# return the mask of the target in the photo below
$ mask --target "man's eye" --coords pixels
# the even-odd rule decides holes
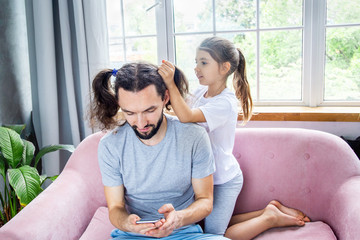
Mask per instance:
[[[200,62],[203,64],[201,65],[206,65],[208,63],[204,62]]]

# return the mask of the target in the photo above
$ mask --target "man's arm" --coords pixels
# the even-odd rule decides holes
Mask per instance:
[[[145,224],[136,224],[136,221],[140,220],[140,217],[134,214],[130,214],[126,211],[125,204],[124,191],[124,187],[122,184],[121,186],[109,187],[105,186],[104,189],[106,199],[109,211],[109,218],[111,223],[117,228],[123,231],[144,234],[150,230],[154,229],[161,226],[163,222],[159,221],[153,225],[153,223]]]
[[[195,223],[203,219],[208,216],[211,212],[213,208],[213,174],[201,179],[192,178],[192,185],[194,190],[195,196],[195,201],[187,208],[183,210],[178,211],[181,220],[180,225],[176,228],[183,226]]]
[[[173,204],[165,204],[159,209],[159,213],[164,214],[165,219],[165,223],[159,229],[151,230],[146,234],[154,237],[164,237],[170,235],[173,231],[175,229],[198,222],[206,217],[211,213],[213,206],[213,177],[214,176],[210,175],[206,177],[201,179],[192,178],[192,185],[194,190],[195,196],[195,201],[187,208],[182,210],[176,211],[172,205]]]

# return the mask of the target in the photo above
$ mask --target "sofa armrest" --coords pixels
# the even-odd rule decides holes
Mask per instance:
[[[75,171],[68,171],[62,173],[60,177],[43,192],[21,211],[10,221],[0,229],[0,239],[35,239],[39,240],[46,239],[79,239],[85,229],[90,221],[93,214],[97,208],[91,197],[91,189],[85,187],[86,183]]]
[[[333,198],[331,199],[330,208],[328,212],[329,214],[327,218],[335,233],[338,239],[346,240],[357,239],[360,235],[360,206],[359,202],[360,196],[360,176],[356,176],[349,179],[340,186],[336,191]]]
[[[97,149],[99,141],[104,133],[99,132],[91,135],[82,141],[71,156],[67,164],[62,172],[56,180],[43,192],[0,229],[0,239],[10,239],[14,240],[21,239],[35,239],[39,240],[52,239],[54,240],[59,239],[64,240],[79,239],[82,234],[88,225],[93,215],[98,208],[106,205],[100,171],[97,160]]]

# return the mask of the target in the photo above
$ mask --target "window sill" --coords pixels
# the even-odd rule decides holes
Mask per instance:
[[[254,106],[253,115],[250,121],[317,121],[340,122],[360,122],[360,107],[313,107],[315,108],[307,107],[258,107]],[[242,121],[242,117],[240,114],[237,120]]]

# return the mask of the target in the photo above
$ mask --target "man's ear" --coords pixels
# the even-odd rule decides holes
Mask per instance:
[[[225,62],[221,64],[220,71],[222,74],[228,74],[229,70],[230,70],[231,66],[230,62]]]
[[[164,97],[164,106],[169,102],[170,98],[169,90],[167,89],[166,89]]]

